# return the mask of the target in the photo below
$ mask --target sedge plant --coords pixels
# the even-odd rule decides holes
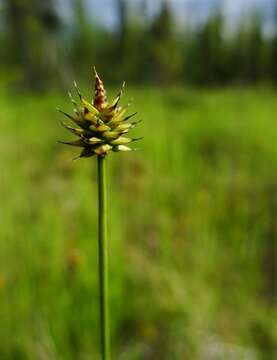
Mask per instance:
[[[91,102],[86,100],[82,95],[75,81],[74,84],[79,99],[78,103],[69,92],[69,96],[74,106],[74,114],[70,115],[58,109],[77,126],[72,127],[66,123],[62,122],[63,126],[72,133],[78,137],[74,140],[70,141],[62,141],[61,143],[82,148],[78,158],[85,158],[96,157],[98,165],[98,255],[99,277],[100,309],[100,332],[102,360],[110,360],[110,337],[109,316],[108,299],[109,295],[108,268],[107,216],[106,163],[106,158],[109,153],[114,152],[122,152],[136,150],[129,146],[133,141],[138,140],[127,136],[127,133],[137,125],[139,121],[129,121],[136,113],[130,115],[126,115],[130,103],[123,107],[119,105],[125,83],[124,82],[118,94],[111,101],[107,101],[106,92],[102,81],[94,68],[95,78],[95,93]]]

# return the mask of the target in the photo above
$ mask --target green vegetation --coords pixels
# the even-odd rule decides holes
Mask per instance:
[[[180,84],[223,85],[268,83],[277,85],[276,63],[277,59],[277,5],[271,4],[271,32],[265,35],[265,30],[268,26],[267,13],[270,7],[261,6],[248,11],[245,15],[235,21],[226,15],[225,6],[220,0],[211,12],[206,9],[207,15],[202,21],[195,21],[203,16],[192,10],[187,12],[187,17],[182,24],[173,10],[173,4],[178,1],[160,1],[161,6],[155,14],[150,15],[151,0],[138,0],[134,1],[120,0],[110,0],[108,4],[103,4],[103,12],[114,14],[116,28],[106,29],[97,19],[100,6],[84,0],[63,0],[59,7],[53,0],[45,2],[38,0],[2,0],[0,19],[3,23],[0,43],[3,54],[0,58],[0,80],[14,86],[40,91],[56,86],[65,87],[73,75],[78,79],[87,77],[87,69],[95,64],[105,79],[115,83],[120,82],[125,79],[134,84]]]
[[[128,91],[136,98],[136,106],[144,120],[143,133],[148,134],[140,145],[142,150],[135,153],[112,155],[107,159],[109,178],[108,189],[109,205],[110,275],[110,305],[113,359],[139,360],[144,359],[226,359],[233,354],[235,358],[272,359],[277,335],[275,299],[276,290],[276,243],[277,155],[276,92],[268,88],[204,90],[173,88],[133,88]],[[0,135],[1,161],[0,184],[1,207],[0,212],[0,360],[35,359],[98,359],[99,340],[98,327],[98,283],[97,263],[97,159],[72,161],[79,151],[59,145],[56,141],[65,137],[64,129],[58,123],[64,118],[54,110],[57,104],[70,112],[70,102],[65,102],[63,95],[55,94],[44,96],[9,96],[1,92],[0,100],[1,112]]]

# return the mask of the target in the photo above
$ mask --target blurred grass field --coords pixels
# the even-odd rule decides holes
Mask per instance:
[[[277,92],[271,89],[262,87],[254,89],[233,88],[208,90],[188,89],[129,88],[126,93],[135,100],[131,110],[137,111],[144,121],[134,132],[146,137],[136,145],[142,149],[131,154],[113,154],[108,158],[109,188],[110,294],[113,359],[125,360],[242,359],[274,359],[277,337],[275,297],[276,284],[277,178]],[[58,93],[45,96],[8,95],[1,91],[0,140],[1,157],[0,190],[1,201],[0,214],[0,360],[51,359],[98,359],[97,191],[95,159],[72,161],[79,151],[58,144],[57,140],[71,138],[58,123],[64,118],[54,109],[59,106],[69,112],[72,106],[65,96]]]

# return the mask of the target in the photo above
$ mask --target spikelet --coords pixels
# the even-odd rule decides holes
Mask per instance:
[[[107,102],[106,93],[103,82],[102,81],[97,73],[97,72],[94,66],[95,78],[95,94],[93,104],[99,111],[101,111],[106,108]]]
[[[72,141],[61,141],[61,143],[72,146],[81,147],[82,151],[79,157],[103,156],[107,155],[110,151],[118,152],[135,150],[128,146],[133,142],[142,138],[133,139],[125,136],[129,131],[135,127],[140,122],[128,122],[136,113],[129,115],[125,115],[130,103],[123,107],[119,106],[119,102],[122,96],[125,84],[124,82],[118,94],[109,102],[107,101],[106,92],[102,81],[94,68],[95,76],[95,94],[92,103],[84,99],[76,83],[74,85],[80,100],[79,105],[69,92],[70,99],[74,107],[74,116],[57,109],[78,127],[72,127],[62,122],[62,126],[72,133],[77,136],[77,139]]]

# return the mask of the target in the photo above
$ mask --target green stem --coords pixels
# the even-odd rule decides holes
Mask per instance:
[[[102,360],[110,360],[110,335],[109,320],[108,297],[108,257],[107,234],[107,219],[106,196],[106,177],[105,156],[98,156],[98,202],[99,206],[98,223],[98,232],[99,270],[99,276],[100,298],[100,324],[101,338]]]

